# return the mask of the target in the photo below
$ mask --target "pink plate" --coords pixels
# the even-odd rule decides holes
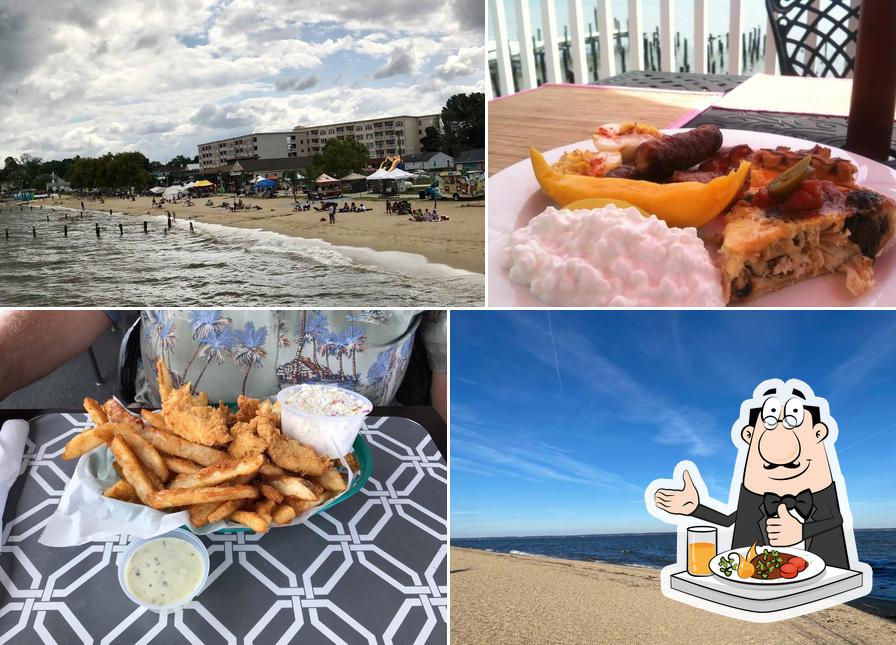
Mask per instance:
[[[544,303],[530,294],[526,288],[512,284],[500,266],[500,253],[507,235],[527,223],[552,203],[541,192],[527,158],[497,173],[488,180],[489,206],[488,211],[488,305],[495,306],[545,307]],[[876,286],[859,298],[852,298],[846,289],[842,275],[827,275],[805,281],[749,302],[748,307],[803,307],[896,306],[896,250],[888,249],[875,262]],[[857,183],[896,200],[896,172],[883,164],[841,149],[831,147],[832,156],[849,159],[858,166]],[[772,148],[776,146],[788,146],[794,149],[805,149],[817,144],[802,139],[750,131],[722,130],[726,146],[747,144],[754,148]],[[549,162],[554,162],[566,151],[576,149],[593,149],[592,141],[585,140],[543,153]],[[671,133],[682,131],[669,129],[663,132]]]

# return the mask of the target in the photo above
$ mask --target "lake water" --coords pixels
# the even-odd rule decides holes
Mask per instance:
[[[188,221],[181,219],[167,235],[165,216],[128,216],[90,211],[80,220],[77,212],[65,209],[5,207],[0,214],[0,305],[9,306],[256,306],[301,306],[312,301],[315,306],[429,306],[478,306],[484,303],[484,276],[426,262],[418,255],[343,248],[272,233],[195,222],[196,233],[190,233]],[[149,234],[142,233],[142,220],[149,221]],[[96,238],[95,225],[101,226],[101,238]],[[68,239],[63,236],[63,225],[68,224]],[[124,226],[125,235],[119,235],[118,223]],[[37,238],[32,237],[32,225],[37,229]],[[4,229],[9,229],[9,240],[5,239]]]
[[[676,560],[676,533],[653,533],[649,534],[632,534],[526,537],[451,539],[451,545],[505,553],[513,553],[648,567],[660,569]],[[854,530],[857,551],[861,561],[871,565],[873,572],[873,582],[872,597],[896,601],[896,529]]]

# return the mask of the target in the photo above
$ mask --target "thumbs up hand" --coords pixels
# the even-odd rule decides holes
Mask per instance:
[[[770,517],[766,519],[766,527],[769,538],[770,546],[781,547],[791,546],[797,544],[803,540],[803,527],[802,523],[790,514],[784,504],[780,504],[777,510],[777,517],[773,518]]]
[[[658,489],[655,494],[654,500],[658,508],[672,514],[684,515],[688,515],[692,514],[699,504],[699,495],[688,471],[686,469],[683,473],[683,487],[681,490],[675,489]]]

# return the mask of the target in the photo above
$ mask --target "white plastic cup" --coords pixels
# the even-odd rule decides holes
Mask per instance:
[[[351,452],[353,444],[366,418],[373,406],[369,400],[356,392],[341,387],[313,384],[317,387],[327,387],[341,392],[357,400],[367,411],[357,415],[343,416],[317,415],[306,412],[286,402],[286,398],[302,385],[292,386],[280,391],[277,396],[281,409],[281,430],[290,437],[313,448],[318,454],[333,459],[338,459]]]
[[[204,588],[207,582],[210,568],[210,561],[207,549],[199,538],[190,532],[182,529],[176,529],[167,533],[146,539],[135,539],[124,553],[118,565],[118,577],[121,588],[127,597],[136,604],[157,613],[166,613],[178,610],[193,600]],[[155,605],[144,602],[132,594],[126,584],[125,575],[127,565],[131,557],[138,548],[151,541],[164,538],[180,539],[187,542],[197,550],[201,557],[203,568],[203,573],[201,581],[190,595],[178,602],[166,605]]]

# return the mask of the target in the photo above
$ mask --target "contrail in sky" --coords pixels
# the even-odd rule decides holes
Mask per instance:
[[[565,392],[559,368],[559,362],[554,337],[550,312],[550,310],[546,311],[548,319],[550,335],[554,354],[556,372],[562,395],[565,397]]]

